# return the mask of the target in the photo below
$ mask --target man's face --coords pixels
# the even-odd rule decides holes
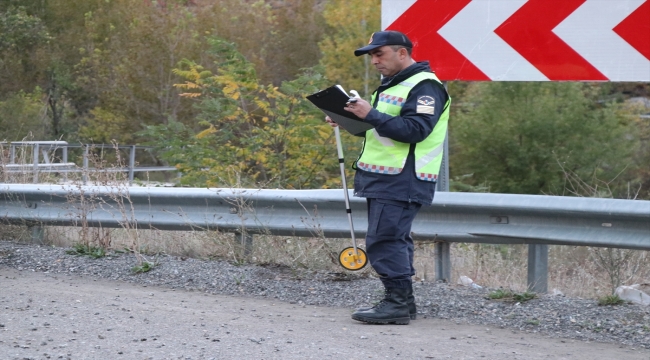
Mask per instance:
[[[368,53],[371,58],[372,63],[381,74],[386,77],[390,77],[400,72],[403,68],[403,64],[402,60],[404,56],[400,53],[406,52],[406,49],[393,50],[390,46],[383,46],[372,50]]]

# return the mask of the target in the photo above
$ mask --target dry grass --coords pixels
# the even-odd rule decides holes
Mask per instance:
[[[454,284],[461,275],[469,276],[476,283],[482,286],[495,287],[499,286],[521,292],[526,289],[527,273],[527,253],[525,247],[517,246],[488,245],[484,244],[465,244],[461,243],[451,245],[452,280]]]
[[[270,264],[318,270],[328,270],[337,271],[342,270],[337,262],[339,251],[351,244],[349,239],[308,238],[265,235],[255,235],[250,255],[244,258],[242,245],[233,234],[214,231],[167,231],[138,229],[139,252],[147,255],[164,254],[176,256],[209,259],[222,259],[234,262],[250,262],[260,264]],[[89,238],[84,241],[79,227],[46,227],[45,242],[54,246],[69,247],[86,241],[90,246],[116,250],[131,249],[131,236],[126,233],[130,230],[120,229],[90,228],[86,235]],[[27,230],[17,231],[21,227],[14,226],[11,234],[0,231],[0,237],[28,240],[30,234]]]
[[[521,293],[527,289],[527,245],[451,244],[452,279],[453,283],[462,275],[468,276],[481,286],[507,288]],[[594,253],[604,249],[598,248],[567,246],[549,246],[549,291],[557,290],[571,297],[595,298],[611,294],[612,286],[608,272],[600,264]],[[650,252],[634,250],[620,250],[630,253],[630,262],[639,266],[625,266],[620,269],[625,284],[647,282],[650,277],[650,263],[646,261]],[[424,263],[432,264],[433,244],[424,244],[418,246],[419,252],[426,254],[424,259],[420,255],[416,269],[421,270]],[[433,278],[433,272],[423,272],[424,279]]]

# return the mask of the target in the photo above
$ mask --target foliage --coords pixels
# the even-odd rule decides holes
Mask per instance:
[[[128,144],[133,143],[134,137],[132,132],[125,133],[124,130],[131,128],[131,122],[124,115],[117,112],[112,112],[96,107],[90,111],[90,115],[85,124],[81,126],[78,132],[80,138],[86,139],[92,143],[101,144],[111,144],[119,139],[124,143]]]
[[[39,44],[48,42],[51,38],[42,20],[35,16],[29,15],[24,7],[10,7],[0,14],[0,53],[10,50],[15,51],[26,51],[30,50]]]
[[[295,80],[285,82],[279,87],[260,84],[254,68],[235,48],[233,44],[213,36],[209,40],[211,47],[209,54],[214,57],[218,70],[214,73],[191,61],[184,61],[181,67],[174,72],[187,80],[177,86],[186,92],[180,96],[196,99],[199,111],[197,133],[191,128],[178,122],[171,123],[167,126],[152,126],[145,131],[146,136],[154,139],[159,144],[164,143],[165,159],[176,165],[183,174],[182,182],[194,185],[207,186],[233,185],[252,186],[258,185],[291,188],[306,188],[331,185],[338,182],[329,175],[334,172],[336,161],[328,161],[335,153],[332,146],[333,132],[323,120],[323,115],[305,99],[305,95],[315,92],[323,83],[323,77],[314,69],[305,70],[304,74]]]
[[[648,116],[650,113],[650,98],[635,97],[624,102],[623,108],[624,116],[627,116],[631,121],[640,145],[637,149],[633,157],[634,163],[639,165],[632,169],[630,178],[626,179],[630,184],[638,184],[636,188],[636,194],[631,194],[626,197],[631,198],[650,199],[650,167],[646,165],[650,163],[650,120]],[[650,84],[646,84],[647,93],[650,95]]]
[[[265,1],[249,1],[244,7],[239,0],[224,0],[217,3],[180,0],[154,1],[128,0],[95,1],[75,0],[7,0],[0,3],[0,100],[18,91],[31,92],[37,84],[44,92],[43,102],[48,106],[48,123],[41,140],[49,140],[53,137],[86,142],[99,139],[114,139],[121,143],[139,141],[132,135],[147,125],[165,124],[171,119],[189,124],[196,115],[191,103],[180,98],[174,84],[180,80],[171,72],[182,58],[190,58],[202,62],[204,49],[208,46],[204,40],[204,34],[216,34],[239,44],[245,55],[261,72],[261,77],[278,84],[299,72],[299,68],[316,64],[320,55],[317,43],[325,32],[319,2],[315,0],[301,0],[274,7]]]
[[[3,101],[0,101],[0,141],[20,139],[28,134],[33,138],[40,139],[45,135],[43,123],[44,121],[44,106],[40,99],[41,91],[38,87],[33,93],[29,94],[22,91],[11,95]]]
[[[536,294],[528,291],[521,293],[517,293],[510,290],[498,289],[493,291],[488,294],[488,298],[495,300],[507,300],[519,302],[525,302],[534,299],[536,296]]]
[[[491,299],[502,299],[510,296],[511,295],[511,291],[502,289],[498,289],[494,291],[489,293],[488,296]]]
[[[323,15],[330,28],[327,35],[319,45],[323,55],[321,61],[326,70],[324,75],[333,82],[341,84],[346,90],[355,89],[365,98],[369,99],[372,92],[378,84],[379,77],[370,62],[368,56],[355,57],[352,52],[358,48],[367,45],[368,40],[373,32],[381,30],[380,18],[381,0],[332,0],[327,3]]]
[[[489,192],[490,189],[488,185],[484,183],[475,185],[468,183],[472,181],[473,174],[464,174],[466,175],[456,176],[451,179],[449,184],[451,192],[475,192],[482,193]]]
[[[273,16],[272,33],[266,43],[262,44],[263,52],[262,63],[255,66],[263,83],[271,83],[277,85],[300,76],[302,69],[318,65],[321,55],[319,44],[327,32],[320,0],[294,0],[272,9]],[[240,50],[241,46],[237,43]]]
[[[39,55],[39,50],[48,44],[52,37],[42,19],[27,12],[25,7],[0,2],[0,99],[5,99],[12,96],[21,91],[31,93],[37,85],[35,82],[42,78],[40,72],[42,65]]]
[[[523,302],[531,300],[535,298],[537,294],[527,291],[526,291],[522,293],[514,293],[512,297],[514,301],[521,302]]]
[[[204,53],[209,47],[205,35],[210,34],[236,42],[247,60],[263,74],[259,77],[278,83],[297,73],[299,66],[316,64],[320,55],[316,44],[319,38],[319,13],[314,13],[314,0],[296,1],[285,7],[274,9],[264,1],[254,1],[243,7],[239,0],[225,0],[216,4],[181,1],[170,1],[153,3],[136,0],[114,0],[85,15],[85,39],[80,48],[81,60],[76,66],[77,82],[88,96],[85,100],[80,92],[76,106],[83,117],[79,136],[85,141],[109,137],[121,143],[137,140],[130,136],[148,125],[167,125],[171,121],[193,126],[197,113],[192,101],[183,100],[174,84],[180,80],[172,71],[183,58],[193,59],[213,73],[217,70]],[[105,120],[109,122],[101,131],[87,131]]]
[[[602,297],[598,299],[598,305],[601,306],[612,306],[621,305],[625,304],[625,300],[621,299],[618,295],[614,294],[615,295],[609,295]]]
[[[216,36],[236,44],[239,51],[257,70],[259,78],[265,83],[271,82],[277,84],[294,76],[282,77],[292,74],[297,74],[300,68],[309,66],[316,62],[319,54],[308,41],[312,37],[317,35],[309,33],[319,21],[310,0],[296,0],[283,2],[274,7],[270,1],[258,0],[249,0],[243,5],[241,0],[224,0],[198,7],[193,10],[196,15],[199,30],[198,34]],[[202,56],[194,56],[183,54],[184,58],[193,59],[203,65],[207,65]],[[209,44],[204,44],[203,51],[209,48]],[[299,66],[295,67],[292,57]]]
[[[27,0],[23,1],[9,0],[0,6],[8,14],[14,9],[19,9],[17,19],[13,24],[14,28],[5,33],[0,30],[0,34],[6,34],[16,46],[14,50],[4,52],[0,61],[0,99],[19,92],[31,93],[38,89],[42,91],[41,101],[46,109],[44,120],[41,135],[36,140],[51,140],[65,134],[66,122],[70,115],[70,103],[72,99],[69,95],[70,90],[74,88],[71,75],[72,62],[77,59],[71,49],[77,48],[69,42],[72,34],[84,34],[76,27],[80,24],[76,20],[83,17],[83,10],[94,5],[90,2],[79,0],[55,0],[47,1]],[[17,8],[11,4],[21,4]],[[26,135],[21,133],[18,138]]]
[[[47,71],[47,81],[44,96],[44,100],[47,107],[47,115],[49,122],[47,130],[49,134],[55,138],[60,138],[64,136],[68,133],[76,131],[76,126],[70,127],[70,121],[73,116],[73,110],[70,105],[71,93],[78,89],[73,80],[68,68],[64,65],[53,61]]]
[[[458,111],[450,126],[452,176],[474,174],[469,181],[470,185],[487,184],[493,192],[505,193],[538,194],[543,193],[564,194],[564,172],[568,170],[582,178],[613,178],[630,164],[632,151],[636,145],[636,140],[629,126],[629,120],[620,116],[617,104],[599,104],[590,84],[575,83],[533,83],[495,82],[491,83],[475,83],[471,85],[464,102],[471,104]]]
[[[145,273],[150,271],[158,264],[146,261],[139,265],[135,266],[131,269],[134,274]]]
[[[189,104],[183,104],[173,85],[177,80],[171,70],[183,56],[193,56],[199,53],[202,46],[197,33],[195,16],[190,9],[175,2],[166,2],[163,8],[142,1],[124,0],[115,0],[91,12],[86,13],[84,18],[85,38],[79,50],[82,57],[75,67],[76,82],[83,92],[91,95],[86,98],[77,97],[80,101],[75,105],[84,119],[80,123],[79,137],[84,141],[101,141],[114,140],[120,143],[134,142],[133,134],[148,124],[166,123],[169,118],[188,117],[192,114]]]
[[[101,258],[106,256],[105,248],[100,247],[96,247],[88,245],[82,244],[75,244],[72,249],[66,251],[66,254],[72,255],[83,256],[88,256],[95,259]]]

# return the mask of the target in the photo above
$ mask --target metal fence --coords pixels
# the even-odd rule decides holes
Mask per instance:
[[[82,173],[82,180],[85,185],[88,181],[88,174],[95,172],[126,172],[130,185],[134,181],[135,173],[140,172],[171,171],[178,172],[174,166],[136,166],[136,150],[150,151],[153,147],[130,145],[98,144],[69,144],[64,141],[20,141],[18,142],[0,142],[0,149],[7,148],[9,153],[5,161],[0,161],[0,168],[7,173],[19,173],[32,172],[32,183],[39,183],[39,173],[60,173],[66,176],[69,172]],[[91,150],[103,151],[107,149],[118,151],[123,150],[128,150],[128,160],[116,166],[99,169],[91,166],[89,160]],[[83,152],[80,159],[81,165],[69,161],[69,149],[82,149]],[[30,162],[24,161],[17,161],[17,151],[28,149],[27,153],[31,157]]]
[[[217,230],[239,234],[243,241],[252,241],[252,235],[263,233],[288,236],[321,236],[331,238],[346,238],[350,236],[342,190],[275,190],[229,189],[103,187],[85,186],[29,185],[0,185],[0,221],[14,224],[75,226],[83,219],[91,226],[170,230]],[[547,288],[547,273],[548,245],[590,246],[650,250],[650,201],[523,195],[439,192],[431,206],[422,208],[413,224],[412,231],[415,240],[436,242],[435,268],[437,280],[449,280],[451,271],[449,244],[455,242],[499,244],[529,244],[528,284],[531,290],[544,293]],[[350,197],[356,236],[365,237],[367,219],[365,199]]]

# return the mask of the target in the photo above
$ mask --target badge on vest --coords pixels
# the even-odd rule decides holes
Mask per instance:
[[[433,115],[434,113],[435,104],[435,100],[433,97],[424,95],[426,96],[422,96],[418,97],[417,101],[416,112],[418,113],[425,114],[429,114]]]

